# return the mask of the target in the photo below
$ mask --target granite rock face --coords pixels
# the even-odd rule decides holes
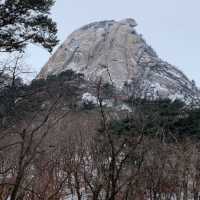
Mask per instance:
[[[140,91],[141,96],[153,94],[155,96],[174,99],[178,98],[181,99],[189,100],[194,97],[197,98],[200,93],[194,83],[187,78],[180,70],[166,62],[162,61],[155,52],[145,41],[140,34],[137,33],[135,28],[137,24],[134,19],[126,19],[119,21],[104,21],[91,23],[73,32],[58,49],[39,73],[38,78],[45,78],[49,75],[58,74],[66,70],[71,69],[77,72],[85,74],[86,80],[97,81],[101,78],[106,82],[110,83],[120,90],[129,89],[137,84]]]

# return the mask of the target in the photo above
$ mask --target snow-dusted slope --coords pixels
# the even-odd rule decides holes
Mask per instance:
[[[190,99],[199,95],[199,93],[194,83],[189,80],[182,72],[173,66],[161,60],[150,46],[148,46],[142,36],[137,33],[135,29],[137,25],[134,19],[127,19],[120,21],[102,21],[89,24],[72,33],[62,45],[58,49],[43,68],[37,78],[45,78],[51,74],[57,74],[68,69],[72,69],[85,75],[86,79],[94,81],[102,77],[104,81],[112,83],[120,90],[124,88],[124,84],[131,86],[131,84],[136,82],[140,84],[140,88],[145,94],[153,92],[157,96],[174,98],[181,98]]]

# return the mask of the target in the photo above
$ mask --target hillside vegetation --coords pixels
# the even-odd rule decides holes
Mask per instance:
[[[96,199],[167,199],[174,198],[197,199],[199,188],[199,159],[200,109],[196,106],[189,106],[178,100],[172,101],[165,99],[152,101],[143,99],[116,100],[114,88],[109,89],[110,94],[109,99],[114,99],[116,104],[126,103],[131,109],[131,111],[118,110],[116,106],[110,107],[102,104],[106,96],[108,87],[100,84],[92,85],[84,80],[84,76],[69,70],[59,75],[50,76],[45,80],[41,79],[35,80],[28,86],[23,84],[13,88],[8,86],[1,91],[1,138],[0,142],[1,158],[1,184],[0,191],[3,198],[10,195],[10,191],[15,187],[20,176],[20,182],[17,189],[19,198],[27,199],[52,199],[69,199],[75,197],[79,199],[87,198]],[[82,95],[89,90],[98,97],[99,104],[85,104],[82,100]]]

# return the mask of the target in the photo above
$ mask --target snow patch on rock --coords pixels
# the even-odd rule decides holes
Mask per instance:
[[[97,97],[93,96],[91,93],[87,92],[82,95],[82,99],[81,99],[83,104],[85,105],[89,105],[93,104],[94,105],[98,104],[98,100]]]

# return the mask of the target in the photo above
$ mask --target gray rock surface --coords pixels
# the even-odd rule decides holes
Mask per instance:
[[[137,33],[135,28],[137,24],[134,19],[126,19],[119,21],[104,21],[91,23],[73,32],[57,50],[42,69],[37,78],[45,78],[49,75],[54,74],[58,74],[66,70],[71,69],[77,72],[84,74],[87,80],[96,81],[102,78],[105,82],[109,82],[114,85],[120,90],[124,90],[125,86],[130,89],[137,82],[142,96],[151,93],[160,97],[168,97],[175,100],[176,98],[188,100],[194,97],[198,98],[199,92],[194,83],[187,78],[180,70],[166,62],[162,61],[153,50],[145,41],[140,34]]]

